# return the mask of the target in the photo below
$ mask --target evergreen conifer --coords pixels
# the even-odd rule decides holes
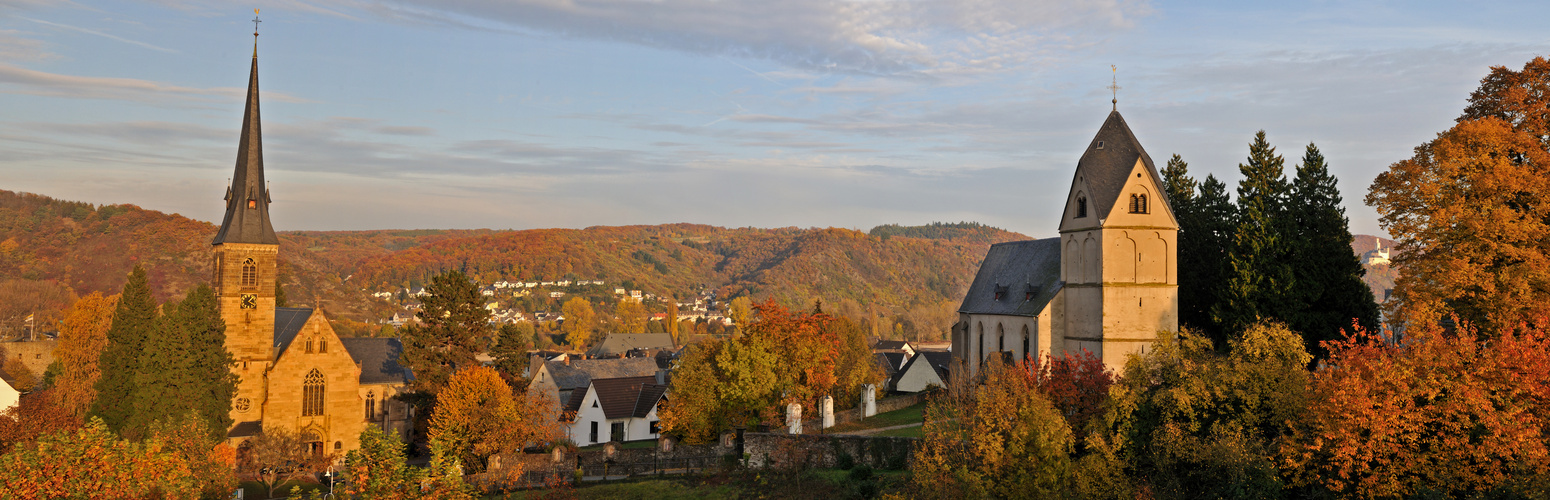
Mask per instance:
[[[157,304],[151,293],[144,269],[137,265],[132,271],[121,293],[107,337],[108,341],[100,356],[101,376],[96,385],[97,397],[92,405],[91,414],[101,418],[111,431],[120,432],[135,412],[133,396],[137,377],[141,370],[140,359],[147,342],[157,327]]]
[[[1209,174],[1201,184],[1195,205],[1198,226],[1190,238],[1194,253],[1186,257],[1182,245],[1180,251],[1181,303],[1183,299],[1182,280],[1185,265],[1199,267],[1188,271],[1193,277],[1193,282],[1206,288],[1197,292],[1193,298],[1199,303],[1189,312],[1194,322],[1185,319],[1185,308],[1182,302],[1180,310],[1182,323],[1208,334],[1219,347],[1227,345],[1225,332],[1212,313],[1213,307],[1221,298],[1221,285],[1227,264],[1228,250],[1231,246],[1235,229],[1234,221],[1236,210],[1227,191],[1227,185]],[[1190,264],[1184,264],[1185,257],[1189,259]]]
[[[1326,353],[1318,342],[1338,338],[1342,329],[1350,330],[1353,319],[1369,332],[1378,329],[1378,311],[1369,287],[1361,280],[1365,272],[1350,246],[1352,239],[1334,176],[1329,173],[1325,160],[1316,145],[1310,143],[1292,181],[1293,203],[1287,208],[1295,225],[1296,261],[1294,267],[1297,302],[1308,306],[1284,319],[1291,328],[1304,336],[1307,350],[1320,358]]]
[[[477,365],[476,356],[489,335],[489,311],[484,308],[484,298],[475,284],[462,271],[451,271],[435,277],[426,288],[428,294],[422,298],[422,308],[416,315],[421,324],[407,327],[402,336],[404,348],[400,361],[414,371],[418,388],[434,393],[446,384],[449,376],[459,368]]]
[[[142,370],[137,377],[131,400],[135,411],[121,432],[128,437],[143,436],[158,422],[173,424],[184,418],[197,418],[205,424],[201,427],[212,430],[211,438],[219,438],[232,423],[229,413],[237,379],[231,371],[232,357],[225,347],[225,326],[214,291],[207,285],[201,285],[179,302],[170,301],[163,306],[164,313],[157,322],[156,335],[147,341],[140,362]]]
[[[1262,319],[1283,318],[1303,307],[1292,292],[1293,285],[1291,228],[1287,216],[1287,204],[1291,188],[1284,175],[1284,160],[1267,141],[1265,132],[1260,130],[1251,144],[1247,163],[1238,165],[1243,177],[1238,188],[1236,228],[1228,257],[1220,300],[1213,306],[1212,315],[1226,332],[1239,332]]]

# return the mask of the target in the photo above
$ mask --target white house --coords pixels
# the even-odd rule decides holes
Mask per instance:
[[[952,362],[952,353],[945,351],[921,351],[909,359],[904,366],[895,373],[892,380],[893,391],[912,393],[924,391],[933,386],[946,388],[948,376],[948,368]]]
[[[664,380],[656,376],[593,379],[585,391],[578,391],[573,394],[562,415],[562,422],[567,423],[571,440],[580,447],[613,441],[623,442],[655,439],[659,437],[660,425],[657,415],[658,404],[666,399],[667,387]]]
[[[0,413],[18,405],[20,394],[8,381],[0,378]]]

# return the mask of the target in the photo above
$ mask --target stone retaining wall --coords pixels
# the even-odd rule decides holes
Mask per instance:
[[[874,468],[889,469],[907,469],[920,438],[840,435],[819,436],[815,435],[792,435],[780,433],[750,433],[744,433],[744,450],[747,455],[748,466],[754,468],[835,468],[841,456],[849,456],[855,464],[865,464]]]

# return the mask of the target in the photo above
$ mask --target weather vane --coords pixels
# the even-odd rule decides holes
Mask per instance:
[[[256,8],[254,9],[255,15],[253,21],[255,25],[255,29],[254,36],[257,37],[259,33],[258,32],[258,23],[261,22],[258,16],[260,9]]]
[[[1111,71],[1115,74],[1111,78],[1111,85],[1107,87],[1112,93],[1111,103],[1113,104],[1115,110],[1117,111],[1117,91],[1123,88],[1117,85],[1117,66],[1111,64]]]

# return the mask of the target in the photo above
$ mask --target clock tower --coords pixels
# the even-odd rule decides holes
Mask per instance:
[[[235,169],[225,197],[225,215],[219,231],[213,240],[214,282],[226,328],[226,347],[234,359],[233,371],[240,377],[230,416],[237,422],[260,420],[265,395],[265,375],[274,361],[277,258],[279,243],[271,223],[268,208],[271,201],[265,184],[261,140],[256,49],[255,45]]]

